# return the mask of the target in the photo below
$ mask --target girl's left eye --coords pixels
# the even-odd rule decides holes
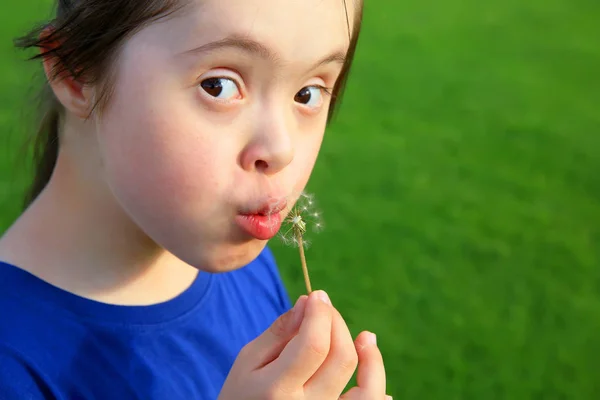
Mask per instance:
[[[240,97],[240,91],[235,81],[231,79],[222,77],[217,77],[213,78],[209,78],[202,81],[200,85],[205,92],[209,95],[215,98],[222,100],[229,100]]]
[[[319,107],[322,102],[323,93],[325,89],[319,86],[307,86],[302,89],[295,95],[294,100],[298,103],[314,108]]]

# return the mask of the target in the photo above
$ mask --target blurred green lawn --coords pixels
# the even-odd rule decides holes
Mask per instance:
[[[364,31],[350,85],[339,118],[329,131],[309,189],[316,194],[328,226],[307,252],[314,287],[327,289],[355,333],[365,329],[376,332],[386,361],[390,393],[397,399],[600,399],[600,26],[600,3],[596,0],[494,0],[487,2],[475,0],[367,0]],[[7,227],[19,212],[20,192],[26,183],[27,171],[15,153],[27,133],[28,108],[23,98],[31,86],[32,66],[20,61],[25,57],[11,49],[11,39],[45,15],[46,0],[24,0],[3,6],[0,28],[0,231]],[[304,290],[296,251],[273,243],[284,277],[294,298]]]

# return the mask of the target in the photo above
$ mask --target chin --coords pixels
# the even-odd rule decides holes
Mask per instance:
[[[222,273],[232,271],[246,266],[257,258],[267,245],[267,241],[261,241],[254,239],[243,243],[218,246],[203,252],[201,254],[189,255],[189,257],[181,258],[185,262],[201,271],[213,273]]]

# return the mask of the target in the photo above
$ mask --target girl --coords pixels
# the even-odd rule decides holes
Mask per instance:
[[[320,148],[326,124],[348,73],[359,33],[362,3],[339,0],[59,0],[55,19],[17,42],[24,48],[38,48],[48,83],[45,108],[39,137],[37,174],[26,210],[0,241],[0,308],[4,314],[0,324],[0,399],[141,399],[145,400],[252,399],[385,399],[385,372],[373,333],[363,332],[354,343],[345,323],[322,290],[300,298],[292,311],[272,256],[266,247],[307,182]],[[358,365],[357,387],[341,395]]]

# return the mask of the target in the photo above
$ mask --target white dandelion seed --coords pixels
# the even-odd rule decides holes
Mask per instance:
[[[305,235],[308,232],[319,232],[323,230],[323,224],[320,212],[315,210],[315,204],[313,195],[302,192],[298,200],[284,221],[284,225],[279,235],[280,238],[284,244],[298,247],[300,255],[306,287],[309,294],[312,292],[306,261],[304,250],[309,247],[310,243],[306,240]]]

